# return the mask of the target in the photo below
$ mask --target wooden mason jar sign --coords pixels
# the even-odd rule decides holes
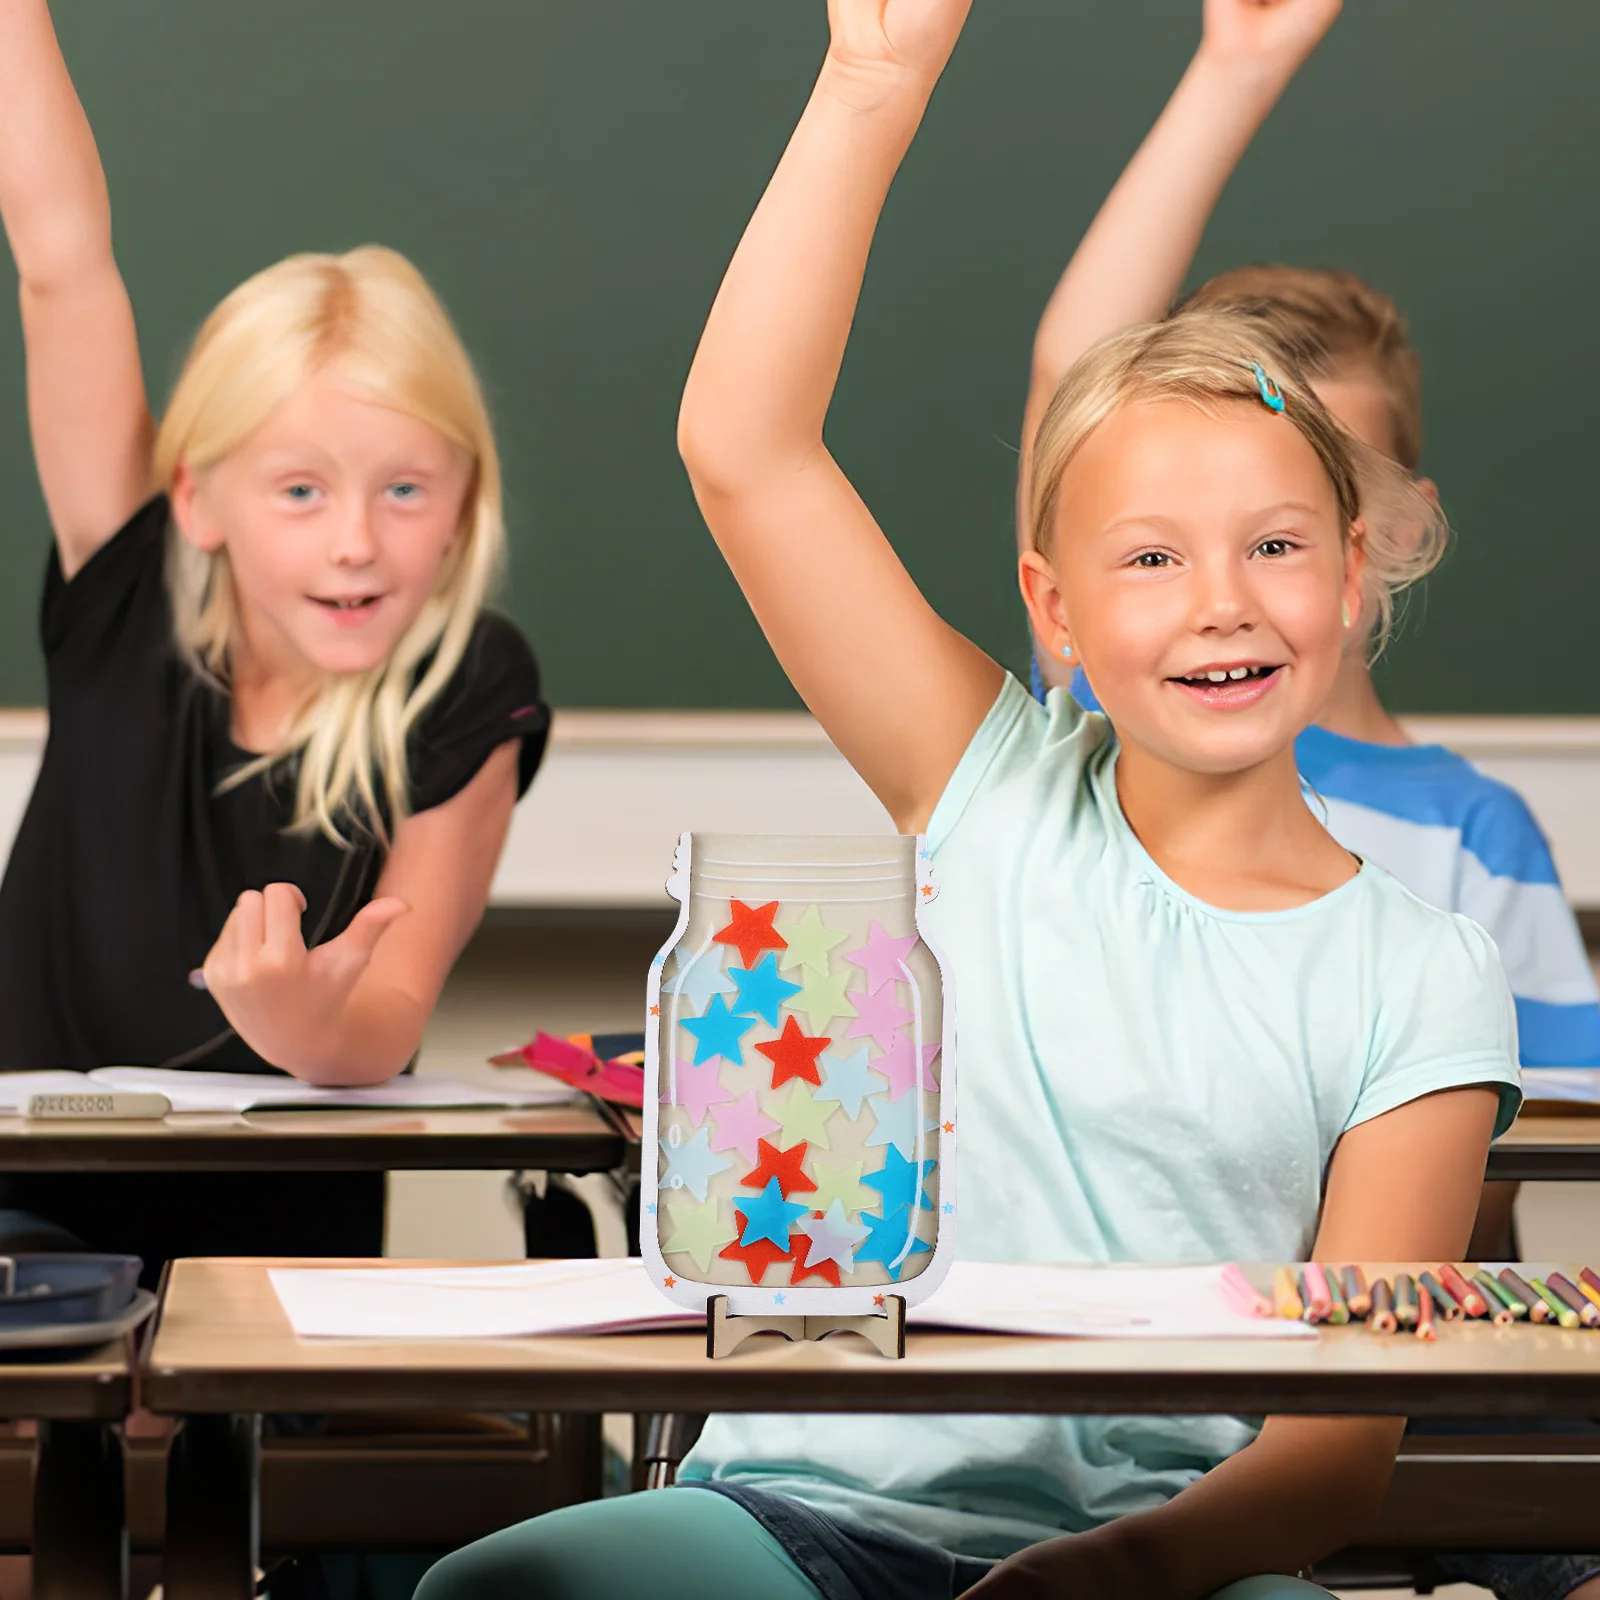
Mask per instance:
[[[767,836],[684,834],[667,889],[682,907],[673,937],[649,970],[640,1241],[647,1265],[659,1289],[677,1304],[707,1308],[709,1353],[723,1355],[749,1332],[770,1327],[798,1339],[853,1327],[891,1355],[903,1350],[904,1310],[933,1292],[952,1258],[955,1209],[954,1009],[947,975],[921,924],[924,909],[936,894],[924,840],[905,836]]]

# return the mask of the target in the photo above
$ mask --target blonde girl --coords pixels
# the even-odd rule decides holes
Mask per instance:
[[[479,919],[516,798],[536,770],[548,722],[533,658],[511,624],[482,610],[502,553],[499,469],[487,412],[469,360],[442,308],[413,266],[382,248],[286,259],[238,287],[203,323],[158,428],[147,406],[132,311],[112,253],[108,196],[93,140],[56,44],[45,0],[0,0],[0,211],[19,274],[33,448],[55,538],[41,615],[52,725],[40,775],[0,890],[0,1068],[8,1070],[132,1063],[286,1072],[316,1084],[375,1084],[407,1066],[449,969]],[[381,1177],[232,1181],[158,1176],[109,1182],[14,1180],[10,1198],[107,1247],[135,1247],[154,1261],[210,1241],[230,1250],[380,1249]]]
[[[1302,801],[1292,745],[1327,695],[1364,604],[1363,544],[1389,496],[1365,504],[1348,440],[1260,324],[1218,313],[1130,331],[1087,354],[1050,403],[1039,430],[1022,586],[1040,639],[1088,667],[1112,720],[1083,712],[1059,691],[1046,707],[932,612],[824,443],[824,426],[880,209],[968,13],[968,0],[829,0],[832,44],[810,103],[725,278],[684,395],[680,445],[707,522],[794,684],[904,832],[925,831],[941,883],[936,929],[960,994],[962,1190],[957,1249],[969,1259],[1055,1261],[1447,1258],[1465,1246],[1490,1134],[1518,1103],[1512,1003],[1490,940],[1468,920],[1431,907],[1333,841]],[[423,1581],[421,1600],[496,1600],[516,1594],[852,1600],[1140,1596],[1141,1600],[1268,1599],[1322,1593],[1293,1575],[1347,1541],[1382,1500],[1402,1420],[1169,1418],[714,1416],[674,1490],[561,1511],[448,1558]],[[1398,515],[1431,516],[1407,489],[1396,482]]]

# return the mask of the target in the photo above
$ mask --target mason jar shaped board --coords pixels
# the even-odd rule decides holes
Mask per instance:
[[[701,1307],[720,1294],[734,1315],[855,1315],[881,1312],[891,1293],[913,1304],[934,1291],[953,1254],[955,1199],[954,1007],[948,976],[922,927],[922,912],[936,894],[927,844],[910,836],[785,836],[684,834],[667,888],[681,909],[674,935],[650,968],[640,1235],[646,1264],[661,1291],[678,1304]]]

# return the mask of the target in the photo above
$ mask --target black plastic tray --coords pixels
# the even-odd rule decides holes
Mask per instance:
[[[135,1256],[86,1253],[0,1255],[0,1333],[63,1325],[97,1325],[117,1318],[133,1301],[143,1263]]]

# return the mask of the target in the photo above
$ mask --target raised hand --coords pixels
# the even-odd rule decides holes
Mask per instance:
[[[849,73],[871,79],[887,76],[936,79],[955,48],[973,0],[827,0],[831,36],[829,61]]]
[[[1343,0],[1205,0],[1202,54],[1234,66],[1271,70],[1287,79],[1295,73],[1330,30],[1342,10]]]
[[[387,929],[410,910],[405,902],[389,896],[366,904],[338,937],[307,951],[300,926],[307,903],[297,886],[275,883],[241,895],[201,969],[206,987],[241,1038],[266,1060],[300,1076],[308,1064],[316,1066],[343,1009]]]

